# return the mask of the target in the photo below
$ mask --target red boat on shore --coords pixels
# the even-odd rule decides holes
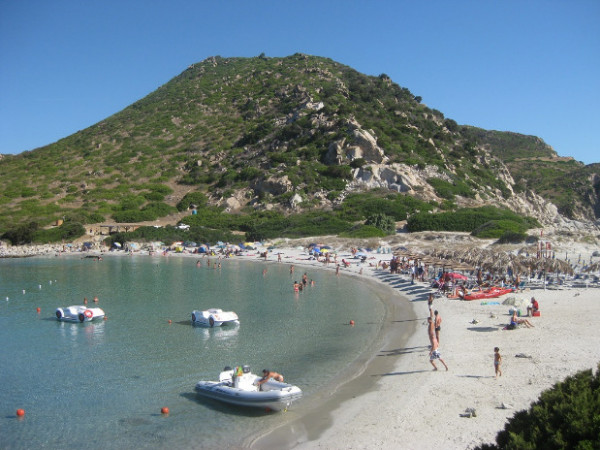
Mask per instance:
[[[514,290],[511,288],[491,287],[486,289],[479,289],[463,292],[459,290],[459,296],[464,300],[477,300],[482,299],[497,298],[513,291]]]

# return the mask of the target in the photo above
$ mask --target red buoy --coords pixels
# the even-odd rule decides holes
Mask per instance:
[[[167,407],[162,407],[161,409],[161,413],[166,415],[169,414],[169,408]]]
[[[19,417],[23,417],[25,414],[25,410],[23,409],[17,409],[16,414]]]
[[[41,312],[41,308],[39,307],[38,306],[36,310],[38,314],[39,313]]]
[[[354,326],[355,323],[354,320],[350,320],[349,324],[352,326]]]

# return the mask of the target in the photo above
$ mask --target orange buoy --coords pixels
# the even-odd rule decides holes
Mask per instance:
[[[166,415],[169,414],[169,408],[167,407],[162,407],[161,409],[161,413]]]
[[[39,313],[41,312],[41,308],[39,307],[38,306],[36,310],[38,314]]]
[[[17,409],[16,414],[19,417],[23,417],[25,414],[25,410],[23,409]]]
[[[355,323],[354,320],[350,320],[349,324],[352,326],[354,326]]]

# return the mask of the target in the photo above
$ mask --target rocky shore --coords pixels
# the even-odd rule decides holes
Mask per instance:
[[[0,258],[20,258],[36,256],[43,256],[58,255],[62,253],[80,252],[81,248],[64,244],[47,244],[33,245],[11,246],[4,243],[0,243]]]

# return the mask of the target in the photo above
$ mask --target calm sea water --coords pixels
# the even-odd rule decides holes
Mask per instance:
[[[371,345],[382,325],[386,308],[359,279],[335,276],[334,272],[297,267],[291,276],[289,264],[254,264],[235,259],[223,260],[221,269],[197,265],[194,258],[107,255],[102,262],[80,257],[57,257],[0,260],[0,449],[63,448],[108,449],[137,448],[234,448],[245,438],[282,421],[282,414],[292,419],[295,407],[284,413],[269,413],[232,406],[200,398],[194,393],[194,385],[200,379],[215,380],[222,367],[249,364],[255,374],[266,367],[285,374],[286,380],[303,388],[303,402],[308,402]],[[209,329],[191,326],[191,310],[215,307],[235,311],[240,316],[241,326]],[[85,296],[89,305],[104,308],[108,320],[83,324],[58,322],[54,315],[55,307],[82,304]],[[293,293],[292,282],[306,272],[316,285],[300,293]],[[23,420],[16,417],[18,407],[27,411]],[[164,405],[171,410],[167,417],[160,413]],[[347,325],[351,318],[358,324],[353,327]]]

